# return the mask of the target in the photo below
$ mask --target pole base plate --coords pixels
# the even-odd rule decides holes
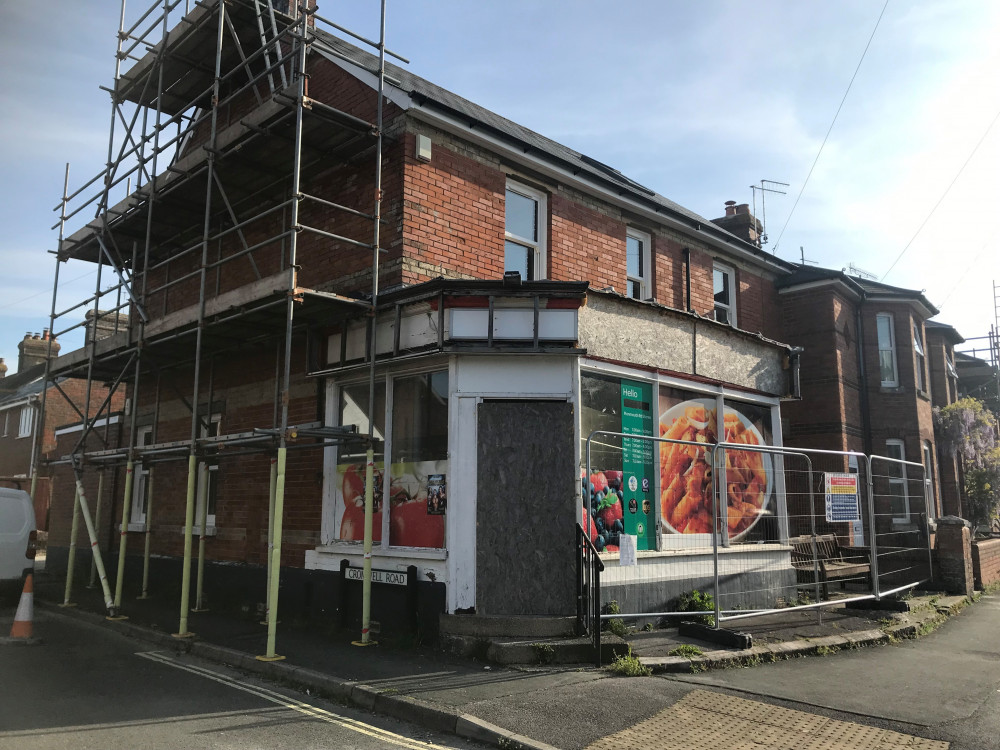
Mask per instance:
[[[171,634],[172,637],[180,639],[184,639],[193,638],[197,635],[193,632],[188,631],[184,633],[175,633]]]
[[[378,645],[378,641],[370,640],[366,642],[364,641],[352,641],[351,645],[363,647],[374,646]]]
[[[256,660],[264,662],[272,662],[284,660],[287,658],[281,655],[275,655],[271,656],[263,655],[259,655],[255,657]]]
[[[122,621],[130,619],[125,615],[115,615],[113,616],[109,615],[104,618],[108,621]]]

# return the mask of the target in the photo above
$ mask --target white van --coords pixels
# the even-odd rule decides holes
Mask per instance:
[[[23,490],[0,487],[0,590],[5,591],[10,590],[19,591],[26,574],[32,571],[34,564],[36,533],[36,523],[33,504],[30,495]]]

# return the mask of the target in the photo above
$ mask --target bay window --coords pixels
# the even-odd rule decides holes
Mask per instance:
[[[895,345],[894,320],[892,315],[888,313],[879,313],[876,317],[879,363],[881,382],[881,387],[897,387],[899,384]]]

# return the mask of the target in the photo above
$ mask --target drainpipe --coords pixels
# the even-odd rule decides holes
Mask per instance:
[[[685,300],[687,313],[694,312],[691,303],[691,274],[690,253],[690,249],[686,247],[682,250],[684,258],[685,278]]]
[[[863,443],[863,452],[870,456],[873,450],[871,423],[869,407],[869,399],[867,369],[865,365],[865,356],[863,343],[864,339],[862,308],[864,300],[863,296],[856,309],[856,341],[858,364],[858,371],[860,386],[860,403],[862,419]]]

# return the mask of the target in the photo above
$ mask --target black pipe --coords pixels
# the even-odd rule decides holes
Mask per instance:
[[[687,312],[693,312],[693,308],[691,302],[691,274],[690,249],[686,247],[682,250],[684,256],[685,278],[685,299]]]
[[[863,442],[863,452],[868,455],[872,455],[873,447],[869,403],[867,369],[865,365],[864,336],[862,309],[864,302],[863,296],[856,307],[856,340],[858,363],[858,370],[860,385],[860,400],[862,420]]]

